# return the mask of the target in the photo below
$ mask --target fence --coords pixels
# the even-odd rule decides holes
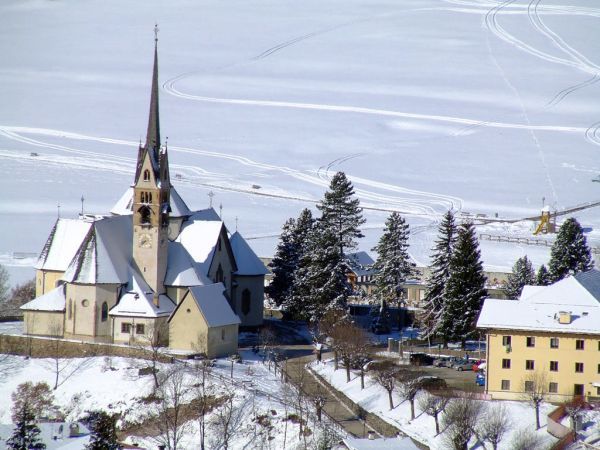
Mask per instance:
[[[499,235],[495,235],[484,233],[479,233],[479,240],[485,240],[495,242],[503,242],[512,243],[535,246],[552,247],[553,243],[554,242],[546,239],[523,237],[515,237]],[[591,247],[592,254],[600,255],[600,247]]]

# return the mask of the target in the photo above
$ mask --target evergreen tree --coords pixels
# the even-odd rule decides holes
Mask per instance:
[[[109,414],[102,410],[100,410],[91,412],[88,416],[88,421],[91,433],[89,443],[85,446],[86,450],[120,450],[121,446],[118,442],[116,427],[117,416]]]
[[[393,212],[386,221],[384,232],[380,239],[378,245],[372,249],[377,252],[378,257],[373,267],[375,273],[374,278],[375,290],[375,294],[380,301],[384,301],[390,304],[397,304],[402,294],[402,285],[414,272],[415,264],[412,262],[408,252],[409,242],[409,226],[398,212]]]
[[[293,294],[295,283],[296,272],[305,247],[308,235],[314,224],[314,220],[310,209],[304,209],[301,213],[298,219],[290,219],[284,224],[282,232],[275,256],[270,265],[273,274],[273,278],[269,286],[265,288],[265,292],[274,301],[276,305],[281,306],[285,309],[289,308],[294,296]]]
[[[345,309],[348,296],[352,293],[346,275],[346,264],[340,252],[339,243],[331,229],[325,226],[320,221],[310,230],[305,249],[301,258],[294,282],[296,286],[290,307],[292,315],[317,323],[327,311],[333,309]]]
[[[473,223],[467,222],[459,226],[455,247],[449,262],[449,274],[443,294],[445,305],[442,311],[441,320],[439,325],[441,334],[454,341],[460,341],[464,345],[466,340],[473,336],[476,321],[480,311],[483,301],[487,294],[485,287],[485,278],[476,236]]]
[[[508,275],[507,284],[505,290],[509,299],[518,299],[525,285],[536,285],[536,276],[532,265],[526,255],[518,259],[515,263],[512,269],[512,273]]]
[[[42,450],[46,448],[46,446],[41,440],[39,436],[41,432],[35,421],[35,415],[31,407],[28,403],[22,403],[20,407],[13,412],[16,419],[15,429],[12,436],[6,441],[7,448],[13,450]]]
[[[272,272],[272,279],[270,284],[265,288],[265,292],[273,301],[277,306],[281,306],[290,295],[292,288],[294,275],[298,262],[298,252],[293,237],[293,232],[296,222],[293,218],[289,218],[283,226],[278,245],[273,259],[269,265]]]
[[[456,228],[453,211],[448,211],[444,216],[438,229],[438,238],[433,249],[431,268],[431,274],[427,281],[423,312],[420,319],[425,334],[429,337],[436,335],[440,335],[439,323],[445,303],[443,295],[445,286],[450,274],[449,265],[456,241]],[[441,336],[447,343],[447,337]]]
[[[550,284],[551,282],[550,275],[545,265],[542,264],[538,270],[536,277],[536,282],[535,284],[539,286],[545,286]]]
[[[549,269],[551,281],[556,282],[570,275],[589,270],[593,267],[591,252],[581,226],[575,218],[568,218],[561,226],[551,250],[551,256],[548,269]]]
[[[329,191],[325,192],[323,200],[316,206],[322,212],[321,222],[332,231],[337,244],[339,248],[339,251],[342,255],[346,249],[350,249],[356,247],[356,239],[363,237],[359,227],[366,222],[362,215],[362,210],[359,206],[359,199],[354,198],[354,189],[351,183],[343,172],[337,172],[333,177],[330,184]]]

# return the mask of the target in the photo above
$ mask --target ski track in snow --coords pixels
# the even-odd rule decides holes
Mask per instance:
[[[0,149],[0,157],[41,161],[45,163],[96,170],[105,170],[125,174],[132,174],[135,161],[133,157],[114,156],[41,141],[22,135],[37,135],[81,141],[91,141],[131,147],[135,147],[138,142],[90,136],[58,130],[22,127],[0,126],[0,135],[8,139],[37,147],[60,151],[69,155],[65,156],[56,154],[32,156],[19,151]],[[365,209],[388,210],[398,210],[410,215],[437,216],[450,208],[459,209],[462,202],[460,198],[404,188],[363,178],[350,177],[355,184],[403,195],[388,195],[357,187],[356,192],[361,201],[374,202],[374,206],[365,205]],[[239,181],[231,180],[227,175],[210,172],[196,166],[172,164],[177,174],[181,172],[186,174],[185,179],[175,177],[178,181],[209,186],[214,188],[250,194],[291,199],[303,201],[314,201],[297,196],[273,193],[255,192],[250,189],[246,190],[239,187]],[[185,147],[169,146],[169,150],[201,156],[227,159],[243,165],[259,169],[279,172],[305,182],[325,188],[329,183],[328,179],[322,179],[318,174],[312,175],[290,168],[257,162],[245,157]],[[228,185],[214,185],[196,181],[206,180],[232,182]]]

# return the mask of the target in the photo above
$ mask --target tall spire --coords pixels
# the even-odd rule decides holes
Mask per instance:
[[[155,34],[155,44],[154,61],[152,83],[151,97],[149,117],[146,141],[145,148],[148,150],[154,150],[156,157],[161,144],[160,137],[159,110],[158,83],[158,60],[157,51],[158,33],[159,29],[157,24],[155,24],[154,32]]]

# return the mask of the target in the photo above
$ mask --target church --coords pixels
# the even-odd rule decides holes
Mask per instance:
[[[214,209],[191,211],[171,183],[167,145],[161,145],[159,115],[158,60],[157,41],[155,37],[154,59],[149,117],[145,144],[139,146],[134,181],[107,215],[82,215],[77,219],[59,218],[52,229],[36,264],[36,298],[24,305],[24,332],[30,335],[51,336],[120,344],[160,344],[174,349],[202,353],[212,357],[234,353],[237,348],[239,327],[254,328],[262,325],[265,267],[238,231],[231,234]]]

